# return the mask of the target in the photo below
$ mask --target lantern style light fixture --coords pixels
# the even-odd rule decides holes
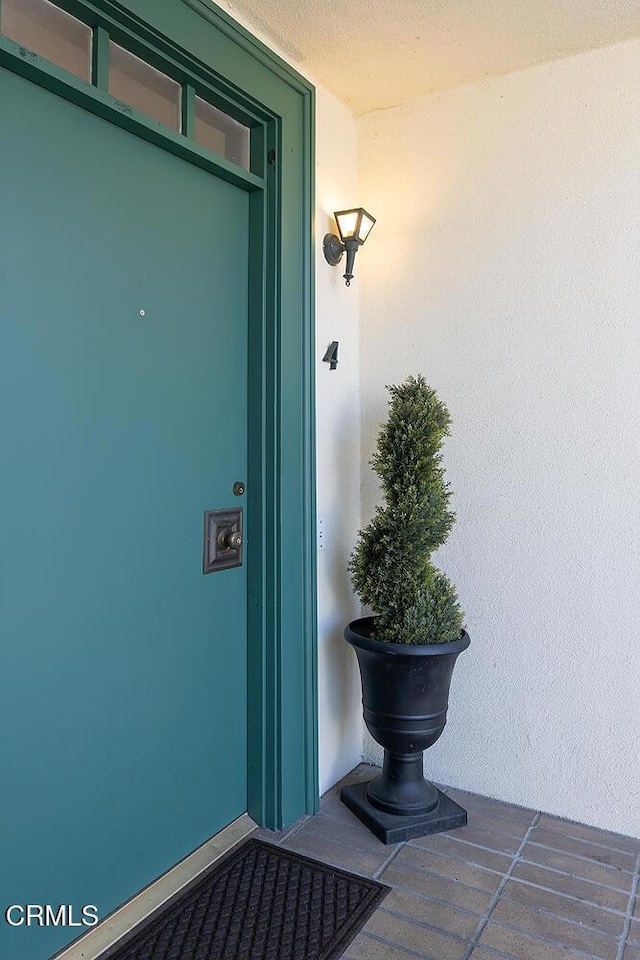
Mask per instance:
[[[323,250],[325,258],[330,265],[334,266],[338,264],[346,250],[347,255],[346,268],[344,275],[346,286],[350,286],[350,282],[353,277],[353,267],[356,253],[358,249],[365,241],[376,221],[369,213],[362,208],[354,208],[349,210],[339,211],[334,213],[340,236],[330,233],[326,234],[323,241]]]

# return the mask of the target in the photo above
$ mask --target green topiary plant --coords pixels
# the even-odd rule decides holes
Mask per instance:
[[[386,505],[378,508],[371,523],[360,532],[349,566],[356,594],[376,612],[374,639],[389,643],[416,644],[438,644],[456,640],[461,636],[463,617],[455,589],[447,577],[434,566],[430,558],[433,551],[445,542],[455,520],[455,514],[448,509],[451,492],[444,478],[440,451],[444,437],[449,434],[450,414],[420,374],[408,377],[401,385],[388,387],[391,397],[388,419],[381,429],[371,465],[382,481]]]

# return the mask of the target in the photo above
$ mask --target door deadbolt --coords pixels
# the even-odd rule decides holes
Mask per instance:
[[[203,572],[206,574],[229,568],[242,565],[243,559],[243,531],[242,527],[243,515],[242,508],[233,508],[205,512],[204,519]]]

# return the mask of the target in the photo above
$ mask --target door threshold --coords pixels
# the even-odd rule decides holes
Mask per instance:
[[[96,960],[140,923],[235,846],[257,829],[257,825],[248,814],[243,814],[152,883],[106,917],[94,928],[55,955],[50,960]]]

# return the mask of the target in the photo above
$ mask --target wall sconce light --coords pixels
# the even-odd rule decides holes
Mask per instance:
[[[373,217],[362,208],[354,208],[349,210],[339,211],[334,213],[340,236],[330,233],[326,234],[323,241],[323,250],[325,258],[330,265],[335,266],[340,262],[345,250],[347,254],[346,269],[344,276],[346,286],[350,286],[350,282],[353,277],[353,266],[356,252],[366,239],[376,221]]]

